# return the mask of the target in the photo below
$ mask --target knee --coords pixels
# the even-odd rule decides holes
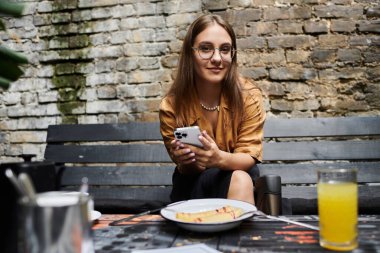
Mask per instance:
[[[237,171],[233,171],[231,178],[231,184],[235,186],[236,187],[240,187],[246,189],[252,189],[253,191],[253,184],[251,176],[246,172],[241,170],[235,170]]]

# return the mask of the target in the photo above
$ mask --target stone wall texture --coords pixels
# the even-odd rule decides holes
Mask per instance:
[[[170,0],[17,0],[27,5],[22,18],[4,18],[8,31],[0,33],[0,43],[25,54],[31,62],[25,68],[25,74],[6,91],[0,91],[0,162],[20,161],[19,154],[37,154],[37,160],[43,159],[48,124],[77,123],[110,123],[134,121],[158,121],[158,108],[161,99],[172,82],[183,37],[189,24],[201,14],[211,12],[224,16],[234,26],[238,39],[238,61],[242,75],[253,79],[263,91],[268,117],[325,117],[359,115],[380,115],[380,0]]]

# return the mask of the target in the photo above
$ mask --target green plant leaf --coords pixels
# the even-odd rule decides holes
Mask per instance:
[[[24,64],[28,63],[28,59],[22,54],[11,50],[5,47],[0,45],[0,87],[6,90],[8,89],[12,81],[16,81],[23,73],[22,69],[19,68],[18,64]],[[22,16],[24,8],[24,4],[13,3],[6,0],[0,0],[0,17],[5,16],[11,16],[18,17]],[[6,30],[6,27],[3,21],[0,18],[0,30]]]
[[[8,80],[0,76],[0,87],[1,87],[6,90],[9,88],[11,81]]]
[[[24,64],[28,63],[28,59],[23,55],[21,53],[15,52],[3,46],[0,46],[0,59],[2,59],[17,63]]]
[[[14,16],[16,17],[21,16],[24,8],[24,6],[20,4],[8,2],[8,1],[1,0],[0,3],[0,13],[2,13],[8,15]]]
[[[0,30],[6,30],[6,28],[3,22],[0,20]]]
[[[18,67],[16,63],[8,61],[5,60],[0,58],[0,76],[7,79],[12,81],[16,81],[23,73],[23,71]]]

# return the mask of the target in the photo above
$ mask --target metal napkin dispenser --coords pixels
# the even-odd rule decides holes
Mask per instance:
[[[281,177],[277,175],[264,175],[260,177],[255,181],[256,193],[256,205],[258,209],[269,215],[277,216],[282,214],[282,202],[281,181]]]

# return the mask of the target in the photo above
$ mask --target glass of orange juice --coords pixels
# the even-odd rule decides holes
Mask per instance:
[[[318,182],[317,186],[318,198],[318,206],[320,233],[320,245],[325,248],[340,251],[347,251],[355,249],[358,245],[358,232],[357,228],[358,212],[358,197],[357,174],[357,169],[318,169]]]

